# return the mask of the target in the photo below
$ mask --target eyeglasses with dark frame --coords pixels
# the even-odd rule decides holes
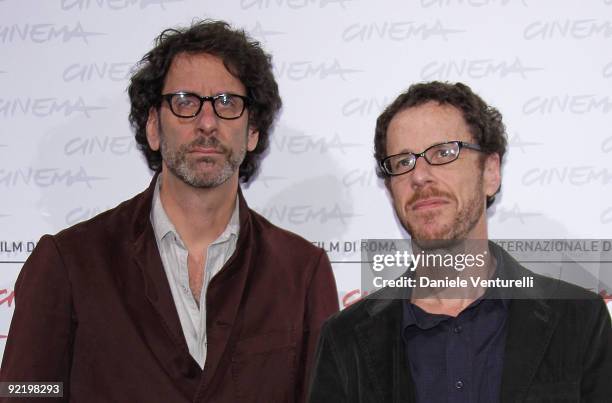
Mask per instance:
[[[428,164],[433,165],[442,165],[450,163],[454,161],[458,158],[462,148],[472,149],[476,151],[483,152],[479,145],[460,141],[450,141],[433,145],[429,147],[420,153],[402,153],[388,156],[379,162],[381,170],[388,176],[395,176],[404,174],[414,170],[418,157],[423,157]]]
[[[183,118],[191,118],[197,116],[200,112],[205,102],[210,101],[212,105],[214,113],[221,119],[231,120],[240,118],[246,108],[250,103],[250,99],[246,96],[230,93],[223,93],[212,96],[200,96],[196,94],[187,92],[177,92],[173,93],[163,94],[162,97],[168,104],[173,114],[178,117]]]

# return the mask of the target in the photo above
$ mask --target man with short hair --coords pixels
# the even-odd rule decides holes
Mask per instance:
[[[64,382],[64,401],[91,402],[303,402],[320,327],[325,318],[338,310],[338,299],[330,263],[324,251],[298,236],[275,226],[248,208],[238,183],[251,181],[268,146],[270,131],[281,102],[269,55],[243,32],[220,21],[201,21],[188,28],[164,30],[157,39],[155,47],[143,57],[128,87],[131,104],[130,120],[138,143],[155,175],[149,189],[109,211],[54,235],[44,235],[21,271],[15,287],[16,305],[2,364],[1,381]]]
[[[600,296],[576,286],[538,275],[527,270],[496,244],[488,241],[486,213],[501,185],[500,168],[507,144],[501,115],[463,84],[431,82],[413,85],[386,108],[377,121],[375,136],[375,155],[398,218],[411,237],[415,269],[406,273],[393,283],[330,318],[323,326],[310,392],[310,403],[424,402],[606,402],[612,395],[612,334],[609,314]],[[450,272],[438,259],[432,266],[422,263],[435,256],[451,257]],[[466,256],[472,256],[473,268],[465,269]],[[514,284],[514,288],[494,288],[496,284]],[[452,258],[460,258],[462,266],[452,264]],[[469,279],[484,279],[473,285]]]

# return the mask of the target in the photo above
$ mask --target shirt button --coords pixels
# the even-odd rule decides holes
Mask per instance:
[[[459,325],[458,325],[453,328],[454,333],[458,334],[462,332],[462,327]]]
[[[457,389],[462,389],[464,385],[462,381],[461,382],[460,380],[456,382],[455,385]]]

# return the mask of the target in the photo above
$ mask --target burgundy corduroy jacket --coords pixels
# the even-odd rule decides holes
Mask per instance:
[[[208,350],[204,371],[189,354],[149,220],[155,177],[149,189],[115,208],[52,236],[43,236],[22,269],[15,287],[16,306],[3,358],[0,381],[60,381],[64,383],[64,402],[173,402],[259,402],[268,403],[303,402],[321,323],[338,309],[338,298],[330,263],[324,251],[296,235],[275,226],[249,208],[239,191],[241,229],[235,253],[210,283],[206,298]]]

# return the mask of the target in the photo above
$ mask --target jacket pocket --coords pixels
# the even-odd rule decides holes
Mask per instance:
[[[235,387],[236,401],[246,403],[295,402],[296,343],[293,330],[286,329],[247,336],[237,341],[232,356],[232,376]]]

